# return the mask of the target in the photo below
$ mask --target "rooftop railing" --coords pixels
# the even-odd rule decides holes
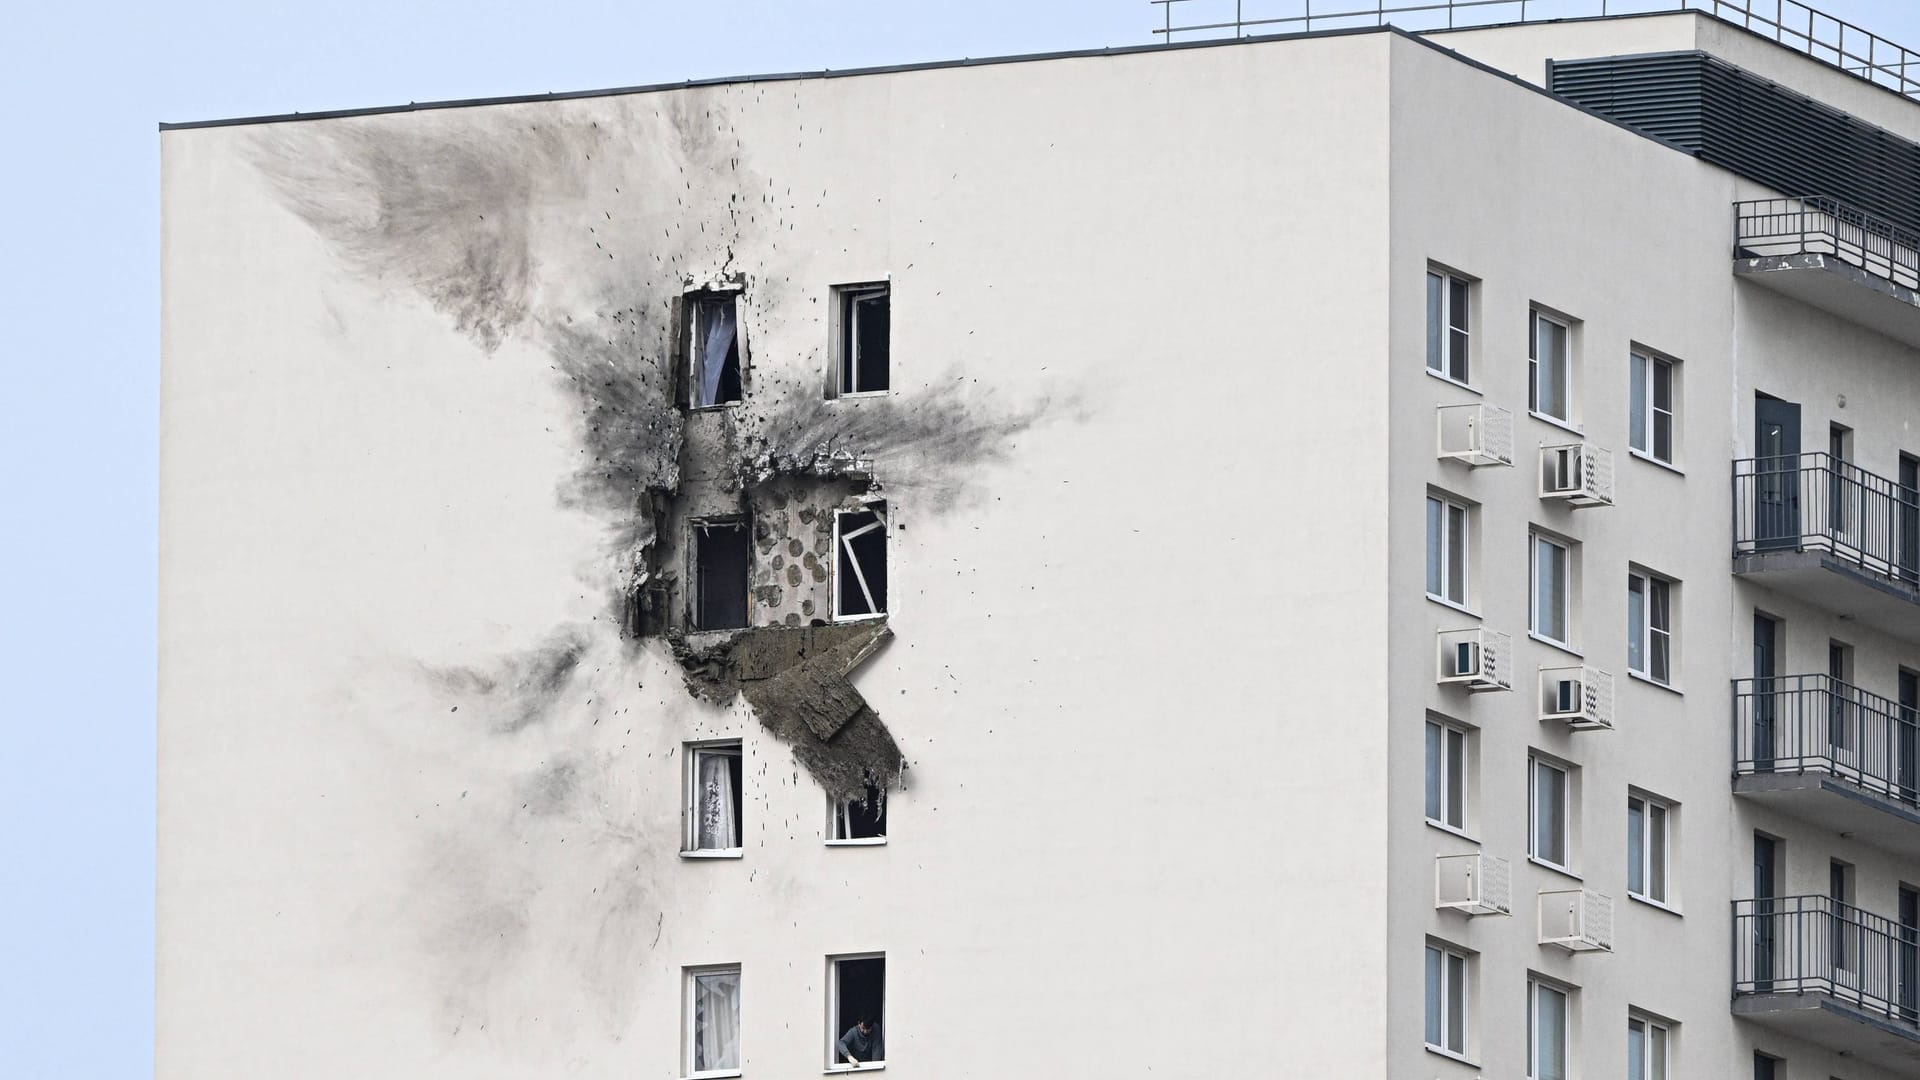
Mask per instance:
[[[1853,1006],[1910,1027],[1920,1021],[1920,930],[1821,895],[1805,895],[1734,902],[1735,944],[1734,996],[1824,993]]]
[[[1153,33],[1163,39],[1227,37],[1392,25],[1414,32],[1562,19],[1683,11],[1699,11],[1766,37],[1817,60],[1911,98],[1920,99],[1920,54],[1844,20],[1793,0],[1149,0],[1162,10]]]
[[[1735,257],[1824,254],[1912,290],[1920,290],[1920,236],[1860,209],[1827,197],[1753,199],[1735,204]]]

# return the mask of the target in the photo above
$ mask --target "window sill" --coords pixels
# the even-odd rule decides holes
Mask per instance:
[[[1464,830],[1447,824],[1429,817],[1424,819],[1427,826],[1434,829],[1460,838],[1479,846],[1481,841]]]
[[[832,620],[834,624],[841,624],[861,622],[884,618],[889,614],[883,611],[869,614],[845,615],[835,615]]]
[[[869,1062],[858,1065],[837,1064],[829,1066],[823,1073],[829,1075],[859,1072],[882,1071],[886,1066],[886,1062]]]
[[[1530,630],[1527,635],[1530,639],[1566,653],[1577,658],[1584,660],[1584,653],[1570,644],[1547,637]]]
[[[712,1071],[697,1072],[686,1074],[685,1080],[725,1080],[725,1078],[738,1078],[744,1075],[742,1070],[736,1069],[732,1070]]]
[[[1427,1052],[1476,1069],[1482,1068],[1479,1064],[1466,1056],[1429,1043],[1424,1046]]]
[[[1478,388],[1467,382],[1463,382],[1431,368],[1425,369],[1427,375],[1449,385],[1465,390],[1478,396],[1484,396],[1484,392]]]
[[[1464,605],[1447,599],[1429,592],[1424,595],[1428,601],[1464,614],[1476,619],[1482,619],[1481,614]]]
[[[742,848],[732,848],[730,849],[710,849],[682,850],[679,854],[682,859],[742,859],[744,852]]]
[[[837,400],[868,398],[882,398],[892,395],[892,390],[842,392],[831,395],[828,400],[832,401]]]
[[[1628,674],[1630,679],[1679,696],[1684,696],[1684,690],[1668,682],[1662,682],[1649,675],[1629,669]]]
[[[694,413],[715,412],[740,407],[743,403],[743,399],[727,402],[719,403],[712,405],[687,405],[687,411]]]
[[[1535,856],[1529,855],[1526,861],[1534,865],[1566,877],[1576,882],[1584,883],[1584,877],[1567,867],[1552,863]]]
[[[1683,917],[1683,912],[1676,907],[1641,895],[1629,892],[1628,895],[1629,899],[1642,905],[1659,910],[1676,917]]]
[[[1567,421],[1530,409],[1527,414],[1537,420],[1580,437],[1583,441],[1586,437],[1583,429]]]
[[[1648,453],[1639,450],[1629,449],[1628,456],[1684,477],[1685,471],[1675,464],[1659,459]]]
[[[880,837],[841,839],[829,839],[824,842],[827,847],[858,847],[881,846],[887,844],[887,836]]]

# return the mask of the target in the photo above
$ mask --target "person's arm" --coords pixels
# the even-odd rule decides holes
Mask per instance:
[[[849,1048],[848,1042],[856,1036],[857,1027],[848,1029],[841,1037],[837,1047],[840,1054],[849,1064],[858,1065],[861,1064]]]

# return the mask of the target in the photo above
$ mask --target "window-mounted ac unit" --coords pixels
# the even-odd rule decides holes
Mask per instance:
[[[1605,670],[1583,666],[1542,668],[1539,673],[1541,720],[1562,722],[1578,730],[1607,729],[1613,727],[1613,677]]]
[[[1438,634],[1437,681],[1442,684],[1461,685],[1472,692],[1512,690],[1510,670],[1512,651],[1510,635],[1478,627],[1458,630],[1443,630]]]
[[[1440,406],[1437,411],[1438,456],[1442,459],[1462,461],[1472,467],[1500,465],[1513,466],[1513,423],[1511,411],[1483,403],[1461,405]]]
[[[1573,952],[1612,950],[1612,902],[1609,896],[1587,889],[1541,891],[1537,897],[1540,929],[1539,943]]]
[[[1613,505],[1613,464],[1611,451],[1586,443],[1542,446],[1540,453],[1540,498],[1562,500],[1575,507]]]
[[[1511,915],[1511,870],[1508,860],[1481,853],[1436,857],[1436,908],[1463,912],[1470,916],[1493,915]]]

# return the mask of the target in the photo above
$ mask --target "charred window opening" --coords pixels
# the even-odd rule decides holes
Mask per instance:
[[[694,521],[691,531],[690,544],[693,566],[691,575],[692,593],[690,606],[693,629],[707,631],[745,628],[748,624],[748,603],[751,562],[750,531],[744,519]]]
[[[834,563],[835,617],[841,620],[874,617],[887,613],[887,512],[885,503],[875,503],[862,510],[837,512],[835,524],[835,559]]]
[[[830,1062],[833,1067],[881,1065],[885,1062],[884,1028],[885,958],[882,954],[833,958],[830,962],[830,992],[829,1015],[832,1019]]]
[[[887,835],[886,807],[885,794],[878,786],[869,783],[861,799],[835,802],[832,807],[831,841],[837,843],[870,843],[883,842]]]
[[[710,855],[738,855],[742,847],[742,746],[738,740],[725,742],[689,745],[686,749],[686,833],[684,853]]]
[[[843,286],[835,290],[838,298],[837,391],[838,396],[885,393],[890,389],[890,290],[887,284]]]
[[[694,408],[707,408],[738,403],[742,397],[742,357],[740,343],[737,294],[693,294],[688,297],[688,351],[692,392],[691,403]]]

